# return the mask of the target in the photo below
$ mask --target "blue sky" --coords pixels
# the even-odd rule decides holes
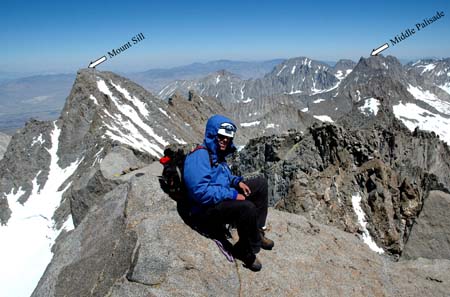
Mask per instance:
[[[435,15],[437,11],[443,11],[445,16],[413,36],[384,52],[402,59],[414,59],[422,57],[450,57],[450,5],[449,1],[321,1],[174,1],[39,1],[2,0],[0,12],[0,71],[33,72],[72,72],[87,66],[89,62],[122,45],[141,32],[146,36],[145,40],[102,64],[98,69],[130,72],[162,67],[170,67],[196,62],[203,62],[220,59],[245,60],[249,61],[306,56],[320,60],[335,61],[341,58],[349,58],[357,61],[362,56],[369,56],[372,49],[381,45],[423,19]]]

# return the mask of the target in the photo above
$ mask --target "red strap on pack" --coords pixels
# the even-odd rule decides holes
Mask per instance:
[[[159,162],[163,165],[164,165],[171,161],[170,157],[166,156],[165,156],[161,158],[160,158]]]

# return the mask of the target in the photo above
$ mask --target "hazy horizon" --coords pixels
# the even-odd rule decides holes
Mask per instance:
[[[113,0],[106,4],[83,1],[69,2],[40,1],[34,2],[5,0],[0,13],[0,42],[5,46],[0,47],[0,68],[2,72],[39,73],[72,73],[113,50],[118,49],[141,32],[146,38],[100,65],[98,69],[119,72],[137,72],[159,68],[167,68],[222,59],[237,61],[259,61],[304,56],[321,61],[336,61],[343,58],[358,61],[360,57],[368,57],[373,49],[380,46],[425,18],[430,18],[438,12],[443,11],[445,16],[387,50],[382,55],[392,55],[403,60],[412,60],[428,57],[447,57],[450,52],[450,39],[441,36],[450,36],[450,3],[416,1],[400,3],[381,0],[373,4],[354,0],[342,2],[328,1],[318,3],[301,3],[297,1],[228,1],[223,3],[206,1],[187,2],[174,0],[167,3],[148,1],[124,2]]]
[[[180,67],[188,66],[194,64],[206,64],[219,61],[240,62],[250,62],[248,63],[257,62],[264,62],[274,60],[285,60],[299,57],[303,57],[305,55],[297,55],[299,56],[284,58],[273,58],[262,60],[243,60],[219,59],[204,61],[194,61],[188,62],[184,64],[178,64],[171,66],[167,66],[155,67],[149,66],[143,70],[139,71],[135,70],[126,71],[113,69],[99,69],[102,71],[110,71],[118,73],[130,74],[143,72],[151,70],[168,70]],[[84,68],[88,66],[77,69],[70,70],[64,71],[53,71],[44,69],[39,71],[29,72],[16,72],[0,71],[0,80],[11,80],[35,76],[52,75],[71,75],[75,74],[78,70]],[[450,58],[450,55],[446,56],[440,57],[419,57],[411,59],[395,57],[403,64],[404,64],[422,59],[443,59]],[[314,57],[308,57],[310,59],[326,63],[332,66],[340,60],[328,60],[328,61],[312,58]],[[361,57],[357,59],[349,59],[357,63]]]

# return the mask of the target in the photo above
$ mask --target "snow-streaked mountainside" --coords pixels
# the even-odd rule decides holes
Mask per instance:
[[[0,186],[3,193],[17,192],[20,187],[24,193],[19,200],[24,203],[35,187],[32,182],[34,179],[41,188],[45,183],[51,158],[48,154],[51,144],[51,135],[56,128],[60,133],[57,153],[59,157],[58,165],[64,168],[82,159],[91,160],[89,166],[96,166],[110,148],[120,144],[144,154],[150,158],[158,158],[162,156],[164,147],[171,143],[183,144],[202,140],[204,120],[212,113],[226,113],[221,105],[205,97],[192,96],[189,100],[183,98],[166,102],[154,97],[141,87],[110,72],[98,72],[94,70],[83,70],[79,73],[59,119],[54,122],[41,122],[33,120],[11,138],[12,149],[6,152],[1,164],[9,168],[9,172],[2,172]],[[5,223],[7,216],[3,214],[1,222]]]
[[[275,121],[262,125],[262,119],[280,104],[286,104],[297,110],[304,112],[321,121],[332,122],[346,115],[355,104],[361,113],[367,116],[376,116],[379,100],[387,100],[388,104],[397,117],[412,131],[417,127],[424,130],[435,131],[445,142],[450,143],[449,127],[450,107],[450,95],[446,91],[446,84],[450,84],[449,60],[420,61],[403,66],[394,56],[378,56],[367,58],[361,58],[357,64],[348,60],[340,60],[334,67],[303,57],[289,59],[278,65],[263,78],[254,80],[243,80],[231,73],[224,71],[211,74],[201,79],[186,81],[177,81],[162,88],[158,95],[162,98],[170,97],[173,93],[187,94],[189,90],[216,98],[229,110],[238,121],[244,124],[243,129],[251,128],[255,131],[275,127],[272,133],[276,134],[287,130],[277,129],[282,123]],[[286,123],[291,123],[291,128],[295,128],[294,120],[280,119],[286,128]],[[253,132],[249,134],[255,136]]]
[[[424,130],[434,131],[443,140],[450,144],[450,135],[446,132],[450,130],[450,96],[431,81],[412,71],[408,70],[408,66],[402,66],[396,58],[391,56],[378,56],[367,58],[361,58],[351,73],[342,80],[337,88],[323,93],[307,97],[298,95],[293,100],[308,105],[301,109],[306,112],[322,119],[335,121],[344,116],[355,107],[366,116],[376,116],[377,111],[380,101],[384,101],[399,119],[412,131],[417,127]]]
[[[413,72],[421,76],[428,81],[438,87],[450,94],[450,58],[445,59],[431,59],[419,60],[415,62],[407,63],[406,67],[408,71]]]
[[[0,254],[2,265],[0,276],[4,282],[1,289],[2,296],[29,296],[34,289],[45,268],[52,258],[51,248],[59,234],[62,230],[69,231],[73,229],[73,222],[70,215],[61,222],[62,226],[56,227],[56,222],[52,219],[61,202],[62,195],[70,185],[70,182],[64,188],[60,188],[64,181],[72,175],[82,160],[78,160],[63,169],[58,164],[58,158],[59,138],[61,131],[55,124],[50,134],[50,148],[46,150],[50,157],[50,162],[48,170],[47,180],[46,184],[38,184],[37,180],[42,171],[38,172],[32,182],[33,187],[26,203],[22,204],[19,199],[26,193],[21,186],[9,192],[6,196],[12,214],[7,223],[7,227],[0,227],[0,237],[2,241],[0,248]]]
[[[175,100],[170,104],[154,97],[141,87],[112,73],[89,70],[81,70],[78,75],[59,119],[51,122],[29,121],[27,125],[12,137],[9,148],[0,162],[0,237],[2,241],[0,252],[2,265],[1,276],[6,285],[0,287],[1,296],[29,296],[36,285],[52,256],[50,249],[58,235],[64,230],[68,231],[80,222],[91,205],[95,204],[96,197],[110,188],[105,184],[93,194],[80,191],[81,183],[97,172],[109,152],[119,146],[128,148],[136,153],[144,161],[154,160],[162,156],[164,147],[170,143],[181,144],[198,142],[202,140],[204,120],[212,113],[225,113],[220,104],[195,97],[180,103]],[[184,109],[188,114],[178,111],[177,104],[182,104]],[[105,178],[101,175],[96,178],[97,182]],[[111,174],[120,174],[120,170]],[[19,259],[11,255],[20,255]]]
[[[216,98],[226,106],[228,106],[233,103],[246,103],[250,102],[256,98],[260,98],[277,94],[295,94],[300,93],[309,95],[324,92],[337,86],[340,80],[350,73],[353,65],[351,61],[340,61],[333,67],[321,62],[315,61],[305,57],[294,58],[289,59],[276,66],[273,70],[262,78],[256,79],[243,80],[229,72],[225,71],[221,71],[211,74],[204,78],[190,81],[177,81],[166,86],[158,92],[158,96],[162,98],[167,98],[176,92],[183,94],[187,94],[188,90],[193,90],[202,95],[208,95]]]
[[[262,77],[273,69],[273,67],[280,63],[285,59],[274,59],[274,60],[250,62],[241,61],[219,60],[202,63],[197,63],[165,69],[151,69],[147,71],[136,73],[131,73],[124,75],[152,92],[156,92],[166,85],[176,80],[190,80],[200,78],[217,71],[224,69],[235,74],[244,79],[254,78],[258,78]]]

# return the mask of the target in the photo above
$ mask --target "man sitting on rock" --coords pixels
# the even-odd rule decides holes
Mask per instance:
[[[236,150],[233,141],[237,128],[231,120],[221,115],[214,115],[207,122],[204,141],[202,145],[205,149],[198,149],[187,156],[184,166],[184,180],[188,190],[189,198],[193,205],[191,210],[193,217],[204,223],[216,226],[222,226],[229,224],[236,226],[239,237],[239,241],[234,245],[232,252],[235,257],[242,260],[247,267],[254,271],[258,271],[263,267],[256,257],[261,248],[269,250],[274,246],[274,242],[264,236],[264,231],[267,214],[268,202],[268,191],[267,180],[262,177],[247,180],[243,183],[243,177],[233,176],[225,158]]]

